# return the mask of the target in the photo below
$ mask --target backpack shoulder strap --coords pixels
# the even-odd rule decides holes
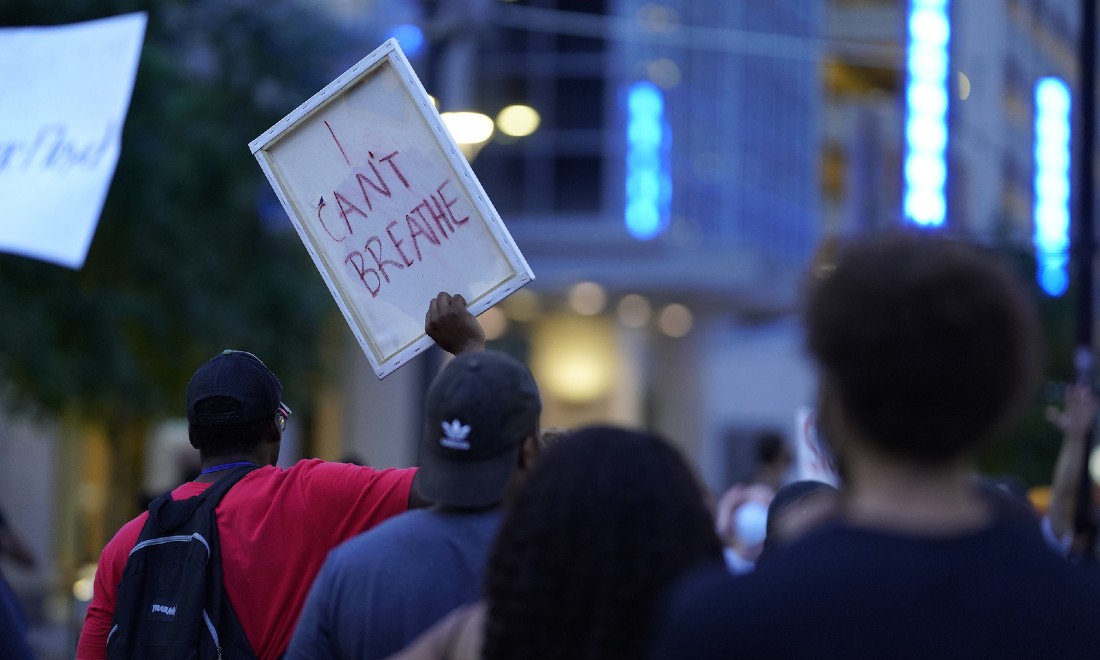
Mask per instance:
[[[158,536],[171,533],[190,520],[201,505],[208,503],[212,511],[230,489],[247,474],[259,466],[247,465],[232,470],[213,483],[197,496],[181,500],[173,499],[170,491],[156,498],[149,506],[149,521],[145,528]]]

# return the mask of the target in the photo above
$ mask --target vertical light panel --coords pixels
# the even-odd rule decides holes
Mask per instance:
[[[911,0],[909,5],[908,32],[904,179],[904,215],[907,221],[926,227],[936,227],[944,224],[946,217],[946,199],[948,126],[947,122],[950,25],[948,0]]]
[[[637,82],[629,88],[627,96],[627,142],[625,224],[631,235],[640,240],[651,239],[668,229],[671,195],[671,182],[668,159],[670,137],[664,114],[664,98],[660,88],[649,82]]]
[[[1070,237],[1071,115],[1071,95],[1068,85],[1060,79],[1048,77],[1038,80],[1035,87],[1034,168],[1034,232],[1033,239],[1036,251],[1038,283],[1049,296],[1060,296],[1067,290]]]

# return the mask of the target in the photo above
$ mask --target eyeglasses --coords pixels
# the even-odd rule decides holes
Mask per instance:
[[[285,432],[287,421],[292,412],[285,404],[280,402],[274,416],[274,422],[280,432],[280,433]]]

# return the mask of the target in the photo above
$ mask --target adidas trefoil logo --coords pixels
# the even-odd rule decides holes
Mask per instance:
[[[470,425],[463,425],[457,418],[449,422],[445,421],[441,422],[443,436],[440,441],[441,445],[448,448],[462,450],[470,450],[470,443],[466,440],[471,430]]]

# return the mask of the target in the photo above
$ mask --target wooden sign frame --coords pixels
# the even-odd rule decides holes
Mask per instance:
[[[535,278],[398,44],[391,38],[268,130],[249,145],[379,379],[383,378],[433,344],[422,330],[428,303],[440,291],[464,295],[475,317]]]

